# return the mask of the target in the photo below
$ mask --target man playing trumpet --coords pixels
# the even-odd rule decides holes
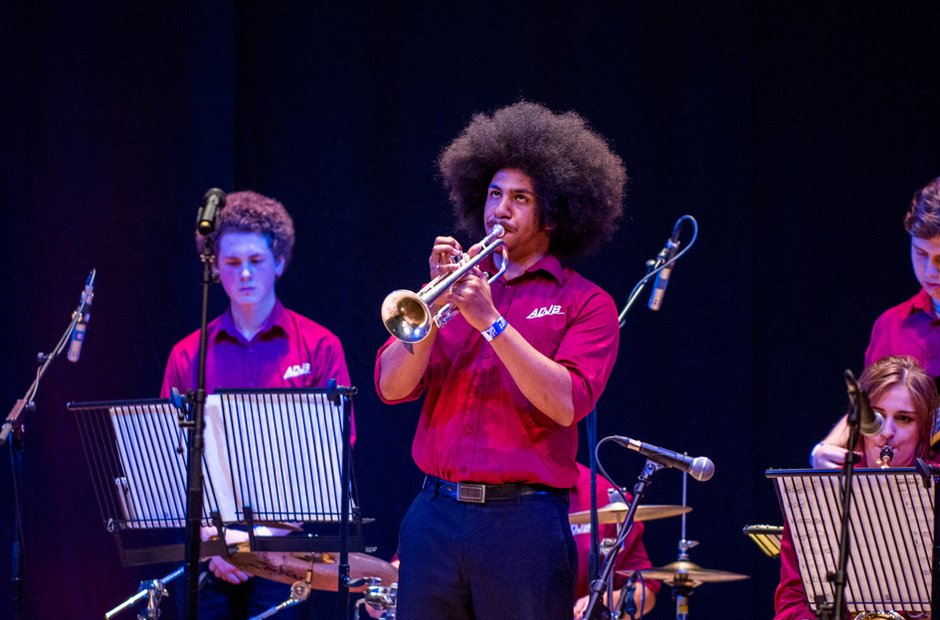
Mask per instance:
[[[375,387],[385,403],[399,403],[426,396],[412,449],[416,464],[428,476],[402,523],[399,542],[400,572],[398,614],[410,620],[450,618],[571,618],[577,557],[567,518],[567,491],[578,479],[576,423],[593,409],[612,371],[618,347],[617,308],[609,295],[562,263],[566,258],[586,253],[611,238],[620,215],[626,173],[622,161],[577,113],[557,114],[540,105],[521,102],[488,114],[479,114],[441,154],[438,164],[460,227],[479,240],[498,224],[505,229],[506,265],[495,251],[431,302],[433,311],[452,303],[458,314],[442,329],[433,324],[423,340],[408,343],[392,338],[377,352]],[[452,259],[463,256],[461,245],[451,236],[437,236],[429,258],[431,279],[460,269]],[[504,266],[504,274],[489,284],[486,276]]]

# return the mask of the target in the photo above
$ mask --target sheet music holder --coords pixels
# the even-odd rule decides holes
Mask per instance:
[[[202,526],[212,525],[216,514],[223,525],[302,521],[338,527],[341,511],[342,406],[328,400],[325,389],[228,391],[208,396],[206,407],[206,426],[203,468],[205,483]],[[184,560],[183,545],[166,531],[186,527],[187,434],[179,428],[179,411],[166,399],[69,403],[68,409],[75,414],[103,523],[115,536],[125,566]],[[314,537],[266,537],[250,535],[252,551],[336,551],[339,540],[333,531]],[[364,551],[359,513],[354,508],[352,522],[358,530],[349,542],[351,551]],[[224,546],[217,542],[205,555],[224,554]]]
[[[916,613],[930,612],[931,570],[934,502],[933,493],[921,472],[912,468],[860,469],[855,472],[850,519],[852,547],[848,562],[845,603],[852,613],[890,609]],[[841,502],[842,471],[836,470],[772,470],[765,473],[774,483],[783,514],[790,527],[804,588],[811,608],[816,611],[821,604],[833,602],[833,588],[827,576],[833,571],[838,557]]]
[[[343,405],[332,400],[326,389],[269,390],[221,390],[217,393],[225,440],[219,443],[228,453],[219,459],[228,463],[226,489],[231,489],[232,505],[237,522],[251,523],[255,520],[274,522],[299,521],[318,524],[320,531],[316,538],[268,537],[251,537],[251,549],[263,551],[334,551],[339,548],[336,528],[322,527],[341,523],[342,516],[342,437]],[[364,551],[361,529],[362,521],[354,495],[350,493],[349,509],[352,524],[356,526],[355,538],[349,544],[351,551]],[[214,416],[207,405],[208,420]],[[207,425],[207,451],[209,445]]]
[[[247,517],[243,507],[250,506],[255,518],[272,521],[336,522],[340,517],[340,474],[342,410],[328,399],[324,390],[312,391],[277,390],[247,391],[222,390],[218,392],[225,439],[219,444],[230,453],[219,460],[227,460],[229,467],[227,484],[231,484],[235,520],[244,521]]]

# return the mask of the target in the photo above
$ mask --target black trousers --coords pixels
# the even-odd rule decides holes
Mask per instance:
[[[432,486],[421,491],[408,510],[401,527],[399,549],[401,563],[397,615],[402,620],[426,620],[494,619],[571,620],[574,582],[577,574],[577,555],[568,520],[567,496],[556,493],[536,493],[478,504],[461,502],[446,494],[436,491]]]

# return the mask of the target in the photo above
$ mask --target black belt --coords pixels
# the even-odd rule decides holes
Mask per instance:
[[[567,498],[568,490],[542,485],[514,484],[502,484],[498,485],[470,483],[466,482],[454,483],[430,476],[426,476],[422,488],[437,494],[455,499],[460,502],[481,503],[496,501],[514,500],[522,496],[543,495],[550,495],[561,498]]]

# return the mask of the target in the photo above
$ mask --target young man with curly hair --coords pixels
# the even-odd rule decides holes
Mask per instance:
[[[495,273],[501,257],[493,255],[451,287],[435,304],[453,303],[460,313],[443,328],[432,327],[427,339],[410,345],[391,338],[377,353],[375,387],[386,404],[425,398],[411,453],[427,478],[401,524],[398,614],[407,619],[571,618],[578,559],[567,516],[568,490],[578,480],[576,423],[593,409],[612,371],[618,348],[618,316],[611,296],[564,264],[563,259],[590,251],[611,237],[621,215],[626,173],[622,161],[577,113],[557,114],[538,104],[520,102],[489,114],[476,114],[462,133],[441,154],[438,164],[459,225],[477,240],[497,224],[504,227],[509,260],[503,277],[489,285],[485,272]],[[453,271],[462,247],[452,236],[437,236],[429,257],[430,278]]]
[[[213,236],[216,259],[214,269],[230,301],[227,311],[208,324],[208,347],[206,359],[206,389],[208,393],[225,388],[324,388],[329,380],[334,377],[341,386],[351,384],[341,342],[335,335],[319,324],[284,307],[275,295],[275,285],[290,261],[295,237],[292,219],[280,202],[251,191],[240,191],[228,195]],[[220,557],[211,557],[208,563],[208,570],[200,582],[199,615],[201,619],[235,619],[256,616],[290,597],[290,586],[248,574]],[[161,390],[161,397],[167,397],[174,386],[183,393],[196,389],[200,335],[198,329],[176,344],[169,357]],[[311,609],[308,602],[281,612],[277,618],[310,618]],[[247,540],[247,533],[229,529],[229,543]],[[197,235],[197,249],[202,252],[204,239]],[[276,529],[275,534],[288,532]]]

